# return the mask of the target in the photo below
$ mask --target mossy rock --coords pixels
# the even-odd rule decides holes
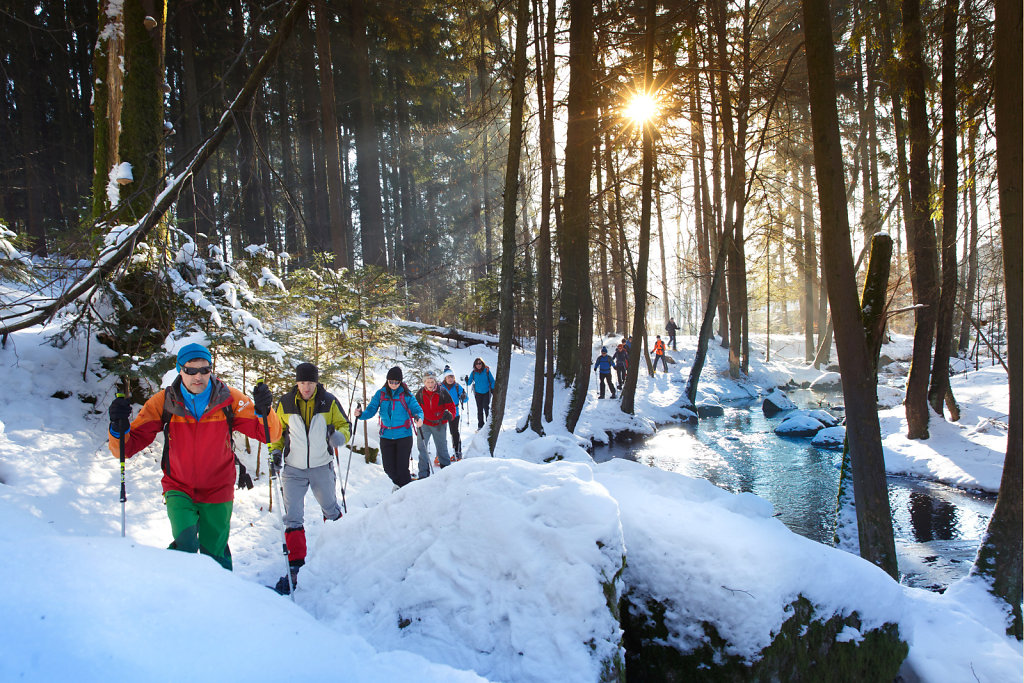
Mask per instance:
[[[707,681],[715,682],[778,681],[792,682],[811,681],[816,683],[894,680],[908,650],[907,644],[900,640],[897,625],[888,623],[877,629],[861,633],[863,640],[839,642],[835,637],[848,626],[861,631],[861,623],[856,611],[848,616],[833,615],[824,620],[816,616],[812,603],[802,596],[788,606],[793,615],[786,620],[772,642],[751,662],[727,653],[728,643],[710,622],[700,623],[706,638],[700,648],[689,652],[682,652],[668,645],[670,635],[664,619],[666,605],[649,598],[645,601],[646,609],[639,609],[634,596],[628,594],[622,598],[621,611],[627,655],[627,680],[648,682]]]

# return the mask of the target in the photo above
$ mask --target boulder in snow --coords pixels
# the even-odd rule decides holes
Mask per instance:
[[[781,412],[796,409],[796,405],[786,394],[776,388],[764,398],[762,405],[762,409],[765,416],[770,418]]]
[[[810,389],[816,391],[832,391],[841,389],[842,385],[842,381],[840,373],[836,372],[825,372],[811,383]]]
[[[833,427],[840,424],[840,419],[835,416],[826,410],[817,409],[813,410],[804,411],[805,414],[819,421],[826,427]]]
[[[783,436],[800,437],[813,436],[825,426],[820,421],[804,413],[800,413],[786,418],[778,425],[775,427],[774,432],[778,435]]]
[[[811,442],[812,445],[818,448],[833,450],[842,450],[845,438],[845,427],[841,426],[834,426],[824,428],[817,432]]]

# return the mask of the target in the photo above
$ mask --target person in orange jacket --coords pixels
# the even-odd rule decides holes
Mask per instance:
[[[271,408],[273,396],[266,384],[256,385],[252,398],[229,386],[213,375],[212,356],[207,348],[199,344],[187,344],[177,354],[178,376],[170,386],[158,392],[148,400],[134,420],[129,422],[132,404],[124,397],[118,397],[110,405],[109,448],[116,458],[120,453],[120,439],[124,437],[125,457],[129,458],[151,444],[159,432],[164,431],[165,445],[161,465],[163,471],[162,488],[173,538],[170,549],[209,555],[227,569],[233,568],[228,541],[236,477],[231,432],[238,431],[263,443],[280,440],[282,431],[278,416]],[[270,433],[264,431],[264,421]]]
[[[660,335],[657,335],[655,344],[651,352],[654,357],[654,367],[656,372],[658,360],[660,360],[662,364],[665,373],[668,374],[667,363],[665,358],[666,348],[664,341],[662,341]]]

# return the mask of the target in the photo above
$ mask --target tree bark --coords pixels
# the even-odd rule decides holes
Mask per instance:
[[[930,192],[931,188],[928,154],[931,139],[927,117],[925,84],[926,80],[923,49],[923,25],[920,0],[903,0],[903,53],[901,59],[905,73],[907,90],[908,134],[910,146],[910,187],[912,216],[907,231],[908,248],[913,257],[910,276],[915,284],[915,303],[921,306],[914,311],[916,321],[911,366],[907,382],[905,405],[909,439],[928,439],[929,432],[928,380],[938,304],[938,280],[936,275],[937,251],[934,228],[930,219]]]
[[[996,137],[996,153],[1007,320],[1007,334],[1009,378],[1009,411],[1006,454],[997,502],[971,572],[988,582],[992,594],[1006,602],[1011,618],[1006,632],[1021,640],[1024,635],[1024,621],[1021,613],[1022,591],[1022,527],[1024,520],[1022,449],[1022,410],[1022,317],[1024,298],[1022,291],[1022,234],[1024,230],[1024,207],[1022,203],[1022,168],[1024,164],[1022,145],[1022,73],[1020,67],[1022,48],[1022,6],[1018,0],[995,0],[995,48],[994,65]]]
[[[519,173],[523,134],[523,117],[527,68],[527,45],[529,21],[530,0],[518,0],[516,19],[516,33],[511,100],[509,143],[505,179],[503,211],[499,343],[497,371],[491,409],[491,421],[488,436],[489,449],[493,457],[504,416],[511,361],[511,352],[513,337],[513,273],[515,266],[516,238],[516,212],[520,184]]]
[[[928,400],[933,410],[941,416],[945,402],[950,404],[950,420],[959,420],[959,410],[952,396],[949,379],[949,360],[953,350],[954,311],[957,295],[958,264],[956,255],[958,183],[957,152],[958,138],[956,84],[956,35],[958,11],[958,0],[944,0],[942,39],[942,83],[941,87],[942,115],[943,204],[941,246],[942,264],[942,280],[937,312],[935,346]]]
[[[336,268],[353,266],[351,240],[342,200],[342,175],[339,140],[339,126],[335,102],[335,86],[328,14],[325,0],[316,0],[314,5],[316,46],[320,71],[320,85],[324,142],[324,157],[326,165],[326,183],[330,239]]]
[[[351,60],[356,80],[356,99],[355,136],[357,156],[356,166],[358,175],[358,199],[363,263],[386,269],[388,265],[380,182],[381,178],[377,126],[374,113],[373,92],[365,11],[365,0],[350,0],[350,25],[352,44]]]
[[[621,391],[621,409],[624,413],[633,414],[635,407],[635,396],[638,379],[642,340],[646,341],[647,280],[651,226],[653,177],[655,162],[654,137],[654,121],[649,119],[642,124],[642,160],[640,228],[637,258],[635,265],[634,288],[635,307],[632,332],[633,342],[630,352],[626,380]],[[644,92],[652,92],[654,88],[653,66],[654,62],[654,44],[657,4],[655,0],[646,0],[645,13],[645,45]]]
[[[562,287],[565,304],[559,314],[567,319],[559,320],[559,370],[572,380],[573,389],[566,417],[566,428],[572,432],[582,411],[589,385],[593,334],[593,303],[591,298],[589,252],[591,177],[596,128],[593,75],[594,21],[594,0],[570,0],[570,76],[566,135],[565,190],[563,229],[565,233],[566,259],[562,261]]]
[[[836,337],[842,371],[844,400],[847,412],[847,430],[852,462],[861,555],[898,580],[898,571],[878,418],[874,398],[872,364],[860,313],[850,235],[838,118],[830,7],[827,0],[802,0],[815,164],[822,227],[823,255],[830,278],[828,294],[837,332]]]

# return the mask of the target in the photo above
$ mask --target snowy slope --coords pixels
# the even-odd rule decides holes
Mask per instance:
[[[0,598],[5,637],[0,643],[0,679],[164,680],[173,678],[279,680],[310,674],[348,680],[590,680],[596,664],[615,649],[617,625],[608,619],[599,586],[617,571],[616,557],[636,553],[629,580],[665,586],[686,566],[691,605],[732,626],[742,648],[755,651],[787,597],[798,590],[837,610],[855,608],[867,617],[895,619],[911,646],[909,664],[923,680],[1020,680],[1024,674],[1022,646],[1002,635],[999,607],[970,581],[959,582],[942,595],[897,586],[861,560],[793,535],[771,517],[771,505],[753,496],[723,493],[710,484],[621,462],[594,466],[577,447],[580,435],[602,438],[619,429],[641,430],[672,419],[689,366],[684,362],[651,380],[642,373],[636,418],[621,414],[616,400],[596,400],[596,378],[576,436],[559,426],[569,395],[559,390],[547,438],[513,429],[529,407],[533,355],[514,352],[507,417],[493,461],[473,413],[463,423],[468,460],[395,494],[379,465],[351,458],[345,518],[325,525],[312,495],[306,501],[310,554],[294,604],[266,589],[283,571],[279,506],[269,509],[267,479],[236,495],[231,541],[235,572],[225,572],[207,558],[168,552],[169,530],[160,495],[158,445],[128,462],[127,539],[121,539],[117,463],[106,448],[106,407],[113,396],[112,383],[94,374],[103,349],[93,342],[84,381],[84,343],[57,350],[42,343],[46,329],[15,333],[0,358],[5,385],[0,401],[0,566],[6,584]],[[725,400],[758,395],[806,371],[783,361],[752,364],[751,379],[736,383],[724,376],[722,351],[714,347],[702,380],[701,395]],[[934,453],[955,461],[963,439],[999,437],[999,428],[981,419],[997,419],[1006,378],[974,373],[975,399],[960,397],[978,430],[958,429],[952,444],[927,444]],[[477,354],[496,367],[494,351],[445,348],[455,373],[463,376]],[[763,613],[721,598],[721,586],[756,589]],[[570,461],[553,465],[525,464],[543,462],[558,453]],[[96,396],[100,413],[79,398]],[[386,368],[377,368],[378,387]],[[255,452],[243,456],[255,466]]]

